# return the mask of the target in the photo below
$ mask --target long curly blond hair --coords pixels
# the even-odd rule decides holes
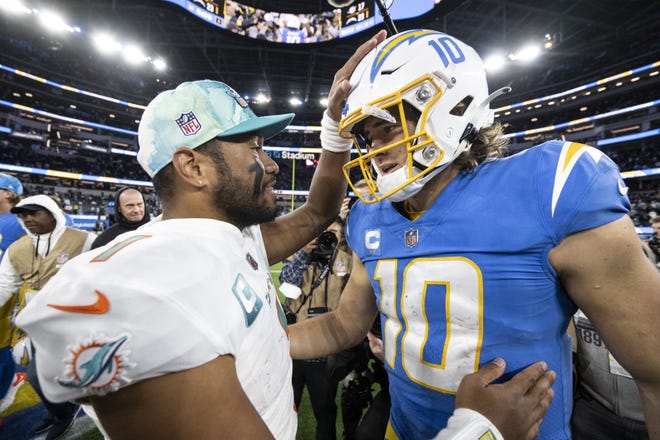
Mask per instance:
[[[481,128],[478,133],[477,139],[468,150],[459,155],[453,163],[462,170],[470,171],[486,160],[494,160],[503,157],[507,154],[507,147],[509,139],[503,137],[503,127],[499,122],[495,124]]]

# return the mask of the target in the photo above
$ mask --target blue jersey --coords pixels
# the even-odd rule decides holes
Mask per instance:
[[[9,246],[20,237],[25,234],[25,231],[18,221],[18,220],[15,214],[8,213],[0,216],[0,254],[3,255]]]
[[[281,31],[282,37],[282,42],[287,43],[302,43],[305,37],[305,30],[300,30],[285,28]]]
[[[507,158],[482,164],[474,171],[461,173],[451,181],[428,210],[415,221],[408,220],[387,200],[371,205],[356,203],[349,217],[347,239],[369,272],[381,315],[386,367],[389,373],[392,404],[390,418],[391,427],[400,439],[432,438],[445,425],[454,408],[456,391],[461,378],[498,356],[507,360],[506,379],[533,362],[543,360],[559,375],[553,387],[556,395],[541,427],[539,439],[570,439],[569,423],[572,405],[572,368],[571,341],[565,330],[576,307],[563,290],[548,259],[549,251],[570,234],[609,223],[625,215],[630,209],[626,188],[615,164],[599,150],[581,144],[551,141]]]

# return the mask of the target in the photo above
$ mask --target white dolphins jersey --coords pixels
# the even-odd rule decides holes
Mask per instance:
[[[157,222],[121,236],[105,246],[83,254],[65,264],[18,317],[17,322],[31,337],[36,350],[39,378],[45,395],[56,403],[92,395],[102,395],[143,380],[199,366],[221,355],[232,355],[235,359],[238,378],[244,390],[276,439],[294,439],[297,425],[291,382],[291,363],[286,323],[271,276],[259,226],[248,227],[242,231],[227,223],[206,219],[175,219]]]

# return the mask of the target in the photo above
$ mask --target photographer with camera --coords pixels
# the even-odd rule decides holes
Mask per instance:
[[[343,235],[343,222],[339,218],[328,228],[289,259],[284,262],[279,282],[291,284],[300,288],[300,295],[295,299],[288,298],[285,304],[291,311],[287,318],[290,323],[294,320],[300,322],[332,310],[338,307],[340,296],[350,274],[352,259]],[[335,401],[338,381],[332,375],[327,363],[327,357],[308,360],[293,360],[293,384],[295,405],[299,407],[304,387],[307,386],[314,415],[317,423],[316,432],[316,439],[336,439],[336,421],[337,409]]]

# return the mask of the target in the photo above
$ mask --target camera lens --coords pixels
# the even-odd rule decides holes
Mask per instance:
[[[331,254],[334,250],[338,243],[337,238],[333,232],[327,231],[323,231],[319,236],[317,240],[317,252],[321,254]]]

